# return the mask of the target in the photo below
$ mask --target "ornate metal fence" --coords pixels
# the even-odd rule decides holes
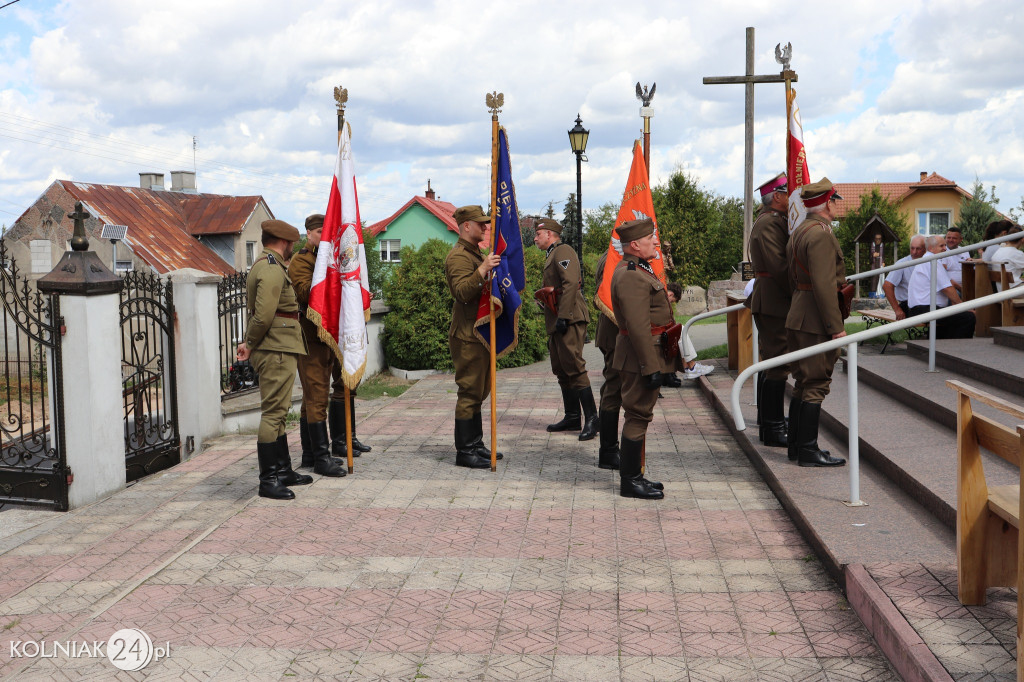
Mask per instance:
[[[41,294],[27,278],[20,278],[16,263],[8,255],[6,243],[0,241],[0,294],[4,309],[2,326],[4,347],[3,372],[0,387],[0,502],[48,506],[60,511],[68,510],[68,486],[71,473],[66,462],[63,401],[61,340],[63,319],[60,314],[59,296]]]
[[[174,308],[172,283],[163,281],[155,275],[142,272],[129,272],[125,274],[120,306],[124,416],[127,479],[130,481],[180,463],[180,440],[178,427],[174,337]]]
[[[218,287],[219,336],[221,364],[221,381],[222,397],[258,388],[258,376],[249,362],[235,362],[236,345],[244,339],[246,328],[247,306],[247,289],[246,285],[247,273],[239,271],[223,278]]]

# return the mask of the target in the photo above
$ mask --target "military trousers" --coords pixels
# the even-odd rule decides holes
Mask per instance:
[[[576,390],[589,387],[590,383],[582,353],[587,329],[587,322],[570,323],[567,331],[561,334],[555,332],[548,337],[548,347],[552,371],[555,375],[560,386],[564,389]]]
[[[261,399],[261,416],[257,440],[262,443],[274,442],[285,433],[286,418],[291,404],[291,397],[297,366],[297,355],[280,351],[265,351],[257,349],[252,351],[250,358],[251,363],[258,374]]]
[[[298,369],[303,395],[301,415],[310,423],[326,422],[332,370],[336,364],[333,350],[326,344],[306,332],[307,355],[298,357]]]
[[[455,372],[455,379],[458,387],[455,419],[470,419],[481,410],[482,401],[490,394],[490,353],[479,341],[466,341],[450,336],[449,345]]]
[[[753,317],[758,331],[759,351],[761,361],[783,355],[788,352],[788,345],[787,330],[785,326],[785,318],[761,313],[754,313]],[[786,380],[790,372],[789,364],[766,370],[766,378],[770,380]]]
[[[837,350],[817,354],[792,363],[792,373],[796,382],[792,398],[811,403],[821,403],[829,393],[832,373],[841,353]],[[830,340],[831,335],[815,334],[789,329],[787,337],[790,351],[806,348]]]
[[[624,416],[624,424],[621,432],[622,436],[631,440],[639,441],[644,439],[649,424],[653,419],[653,411],[657,401],[660,387],[647,388],[647,381],[642,375],[632,372],[620,371],[621,383],[621,399]]]
[[[621,397],[622,383],[621,376],[618,370],[612,369],[612,360],[614,353],[614,348],[612,351],[604,353],[604,363],[602,374],[604,381],[600,391],[600,412],[618,412],[622,405],[622,395]]]

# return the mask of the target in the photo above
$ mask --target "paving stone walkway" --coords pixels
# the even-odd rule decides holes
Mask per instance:
[[[617,473],[596,468],[597,440],[582,444],[571,434],[548,434],[544,428],[560,410],[560,393],[545,364],[500,373],[500,446],[507,454],[495,473],[455,468],[452,439],[455,386],[450,374],[423,379],[398,399],[360,403],[359,436],[375,449],[356,461],[356,474],[296,488],[297,500],[283,503],[256,497],[256,462],[253,436],[224,437],[186,463],[141,481],[103,502],[26,527],[0,541],[0,676],[18,679],[417,680],[887,680],[898,678],[832,581],[695,386],[664,390],[648,438],[649,475],[666,483],[665,501],[639,502],[617,496]],[[169,642],[171,654],[134,673],[117,671],[106,658],[11,658],[8,641],[105,641],[119,628],[140,628],[158,645]]]

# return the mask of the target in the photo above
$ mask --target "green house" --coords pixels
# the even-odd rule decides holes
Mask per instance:
[[[435,199],[435,192],[431,189],[428,180],[428,187],[424,196],[415,196],[390,217],[371,225],[367,229],[378,241],[378,257],[384,262],[399,262],[401,247],[412,246],[417,248],[430,239],[435,238],[454,245],[458,239],[458,227],[455,222],[453,215],[456,208],[453,204]]]

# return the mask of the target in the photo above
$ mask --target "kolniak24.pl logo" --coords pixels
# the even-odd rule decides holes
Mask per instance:
[[[137,671],[143,669],[152,662],[170,656],[170,645],[168,641],[164,646],[154,646],[149,636],[140,629],[120,629],[112,635],[107,642],[95,641],[90,642],[68,641],[63,642],[27,640],[10,641],[9,653],[11,659],[22,658],[107,658],[115,667],[125,671]]]

